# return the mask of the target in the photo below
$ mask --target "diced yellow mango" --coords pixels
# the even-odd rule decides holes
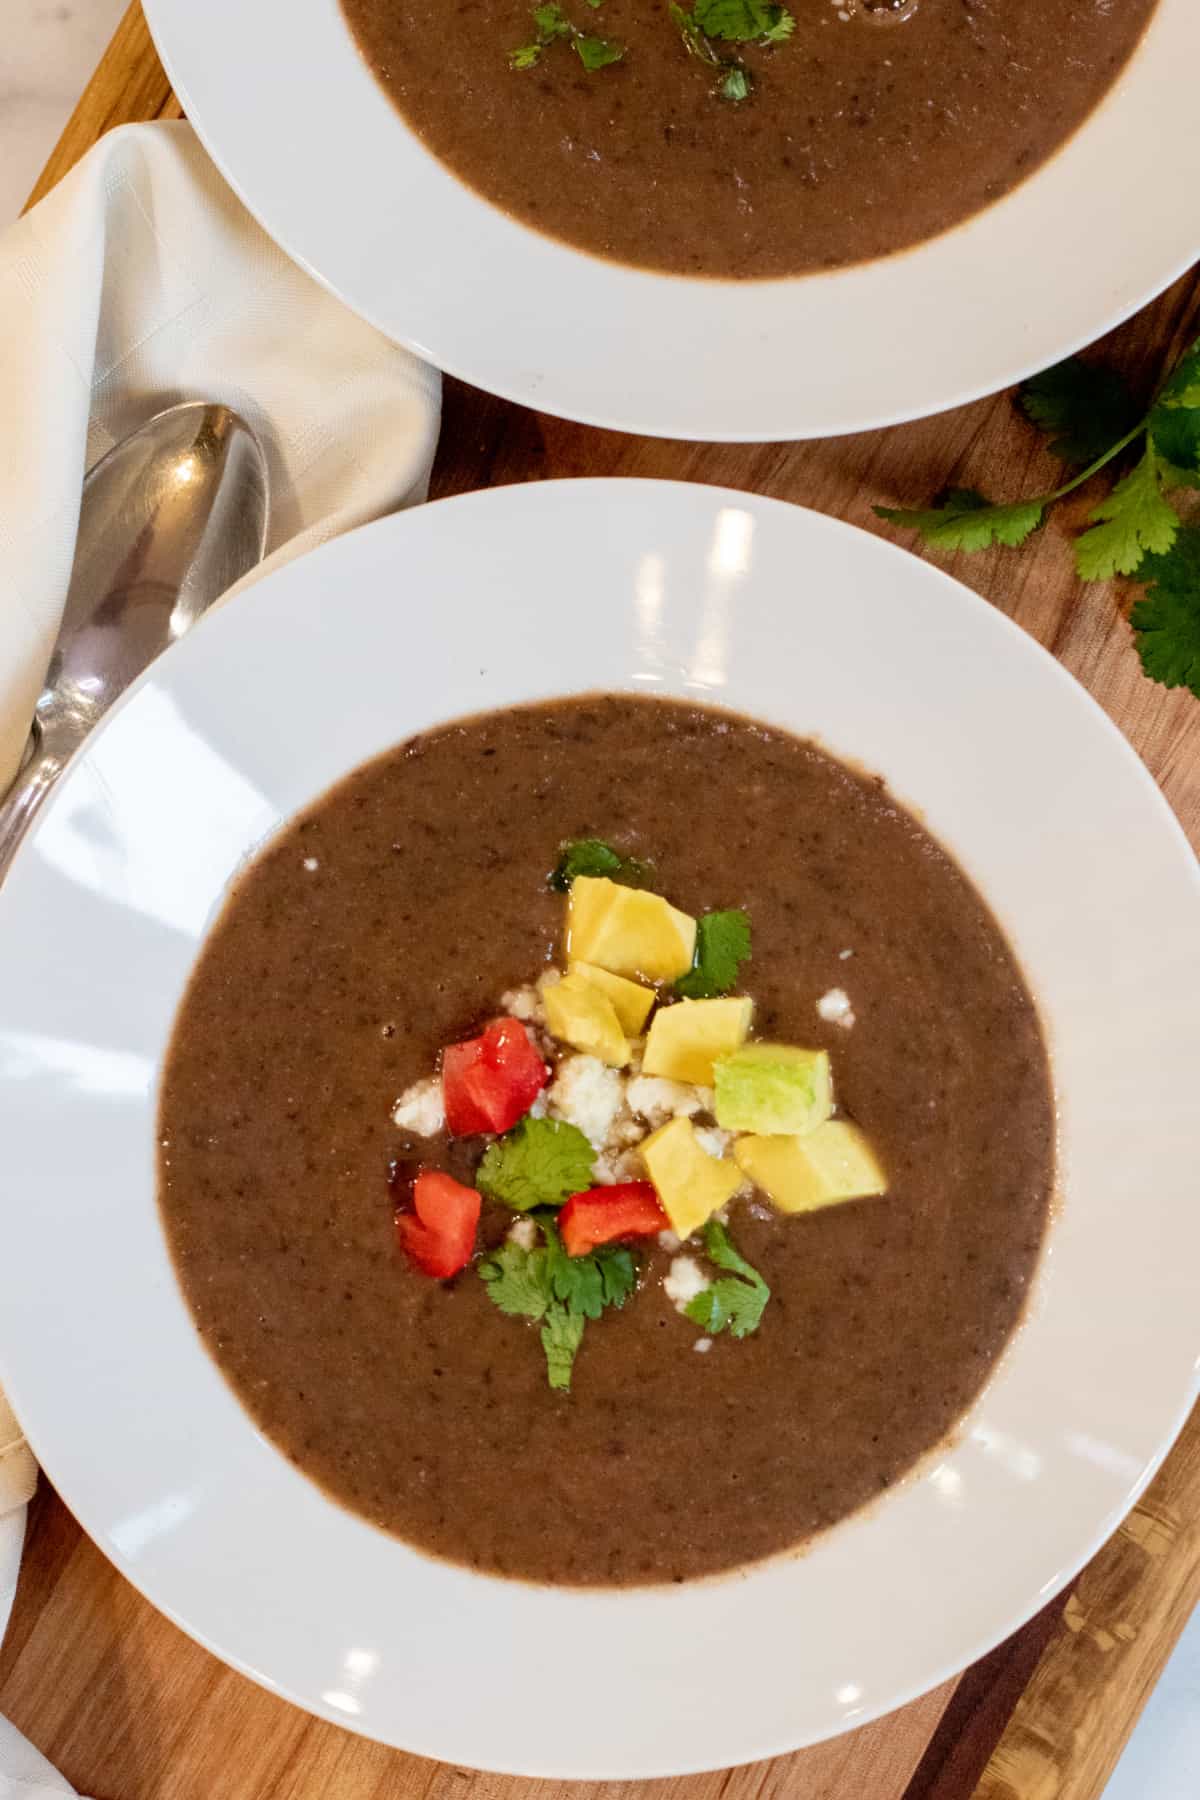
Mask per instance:
[[[820,1126],[833,1112],[831,1064],[828,1052],[777,1044],[745,1044],[732,1054],[719,1059],[715,1066],[715,1116],[721,1128],[774,1135],[804,1135]]]
[[[569,965],[568,974],[576,974],[605,994],[611,1002],[623,1031],[633,1037],[640,1034],[656,998],[655,990],[587,962],[574,962]]]
[[[613,1067],[623,1067],[630,1061],[631,1051],[611,1000],[597,987],[578,974],[569,974],[560,981],[543,989],[543,1002],[548,1028],[552,1035],[580,1051],[594,1056]]]
[[[569,960],[589,963],[617,975],[640,976],[649,981],[672,982],[692,967],[697,922],[654,893],[624,887],[605,878],[579,876],[572,882],[567,915],[567,951]]]
[[[690,1119],[677,1117],[645,1139],[639,1147],[641,1157],[673,1229],[681,1239],[690,1236],[730,1199],[744,1178],[733,1161],[712,1157],[700,1146]]]
[[[747,995],[704,1000],[683,1000],[658,1010],[648,1034],[643,1062],[643,1073],[708,1087],[713,1085],[715,1060],[739,1049],[748,1034],[753,1014],[753,1002]]]
[[[887,1178],[864,1133],[856,1125],[844,1120],[829,1120],[806,1136],[745,1136],[736,1140],[732,1149],[738,1167],[784,1213],[799,1213],[846,1201],[881,1195],[887,1192]]]

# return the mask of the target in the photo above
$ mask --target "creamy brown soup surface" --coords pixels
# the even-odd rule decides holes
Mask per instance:
[[[517,219],[588,251],[630,264],[681,274],[727,277],[782,277],[872,259],[932,238],[1007,193],[1059,148],[1103,98],[1138,43],[1157,0],[790,0],[791,35],[773,44],[689,35],[666,2],[562,0],[560,33],[543,46],[527,0],[341,0],[349,25],[368,63],[416,134],[464,181]],[[717,28],[779,15],[762,0],[688,0],[685,16]],[[586,69],[567,27],[624,51],[619,61]],[[721,98],[731,72],[744,99]],[[510,53],[525,50],[533,66],[512,67]]]
[[[273,1442],[336,1500],[422,1549],[486,1571],[569,1585],[680,1581],[791,1549],[891,1486],[962,1419],[1019,1320],[1046,1225],[1054,1168],[1054,1118],[1046,1052],[1032,1000],[998,925],[963,873],[884,787],[801,740],[735,715],[651,699],[596,696],[482,715],[423,734],[355,772],[276,837],[238,881],[200,957],[176,1024],[161,1094],[160,1202],[176,1270],[204,1342],[248,1412]],[[564,897],[546,884],[561,843],[595,835],[651,863],[654,889],[691,914],[743,907],[753,926],[737,988],[755,1000],[754,1037],[828,1050],[838,1108],[868,1135],[888,1173],[887,1195],[785,1216],[747,1192],[729,1203],[728,1234],[772,1289],[757,1331],[707,1341],[663,1288],[674,1254],[653,1238],[634,1245],[638,1290],[587,1326],[567,1393],[551,1389],[536,1327],[494,1306],[478,1261],[510,1231],[514,1213],[485,1200],[473,1262],[446,1283],[419,1272],[398,1247],[394,1211],[418,1165],[473,1183],[484,1140],[406,1134],[391,1119],[397,1096],[439,1067],[439,1053],[497,1017],[500,996],[562,959]],[[849,996],[853,1026],[822,1017],[817,1003],[835,989]]]

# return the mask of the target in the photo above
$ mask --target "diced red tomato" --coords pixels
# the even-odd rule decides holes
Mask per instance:
[[[403,1212],[397,1216],[397,1232],[401,1246],[417,1268],[435,1278],[446,1279],[458,1273],[470,1259],[474,1247],[481,1207],[481,1194],[443,1173],[425,1170],[417,1175],[412,1190],[414,1212]]]
[[[503,1019],[491,1023],[479,1037],[446,1048],[443,1054],[443,1096],[447,1128],[452,1135],[463,1136],[486,1132],[502,1133],[510,1129],[526,1114],[550,1075],[519,1020]]]
[[[661,1206],[654,1188],[649,1182],[632,1182],[598,1187],[569,1198],[558,1215],[558,1225],[564,1247],[570,1256],[581,1256],[602,1245],[628,1238],[652,1236],[669,1227],[669,1221]]]

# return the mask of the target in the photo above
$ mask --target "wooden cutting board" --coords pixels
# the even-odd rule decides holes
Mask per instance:
[[[0,1656],[0,1707],[85,1793],[104,1800],[418,1800],[566,1800],[572,1785],[482,1776],[386,1750],[302,1714],[226,1669],[159,1616],[104,1560],[45,1487],[33,1507],[28,1548],[11,1625]],[[596,1800],[857,1800],[1095,1800],[1200,1593],[1200,1411],[1196,1413],[1138,1508],[1061,1599],[965,1676],[886,1719],[828,1745],[740,1770],[667,1782],[604,1784]],[[874,530],[871,502],[908,503],[951,480],[1014,496],[1050,485],[1045,455],[1006,395],[899,429],[798,445],[722,446],[653,441],[589,429],[530,412],[449,381],[434,495],[551,476],[656,476],[713,482],[800,502]],[[1065,533],[1091,504],[1086,489],[1026,550],[949,559],[945,565],[1052,650],[1102,703],[1144,759],[1197,846],[1200,842],[1200,701],[1153,686],[1140,674],[1118,592],[1077,582]],[[181,116],[135,0],[33,194],[39,199],[107,129],[128,121]],[[1110,338],[1104,349],[1147,389],[1200,327],[1200,282],[1194,273]]]

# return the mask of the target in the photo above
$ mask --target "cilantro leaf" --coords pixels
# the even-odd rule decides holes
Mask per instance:
[[[624,46],[613,41],[597,36],[590,36],[577,33],[574,38],[574,46],[578,56],[585,69],[596,70],[621,60],[625,55]]]
[[[688,1303],[685,1309],[686,1316],[714,1336],[727,1328],[735,1338],[741,1338],[758,1329],[771,1290],[760,1274],[735,1249],[724,1226],[713,1218],[704,1228],[705,1253],[716,1266],[730,1272],[712,1283]]]
[[[539,1336],[546,1357],[548,1382],[552,1389],[569,1392],[574,1359],[582,1341],[585,1325],[583,1316],[570,1312],[565,1306],[555,1303],[548,1310]]]
[[[1167,486],[1200,487],[1200,409],[1159,404],[1151,412],[1148,424],[1149,435],[1160,460],[1160,471]]]
[[[571,36],[573,29],[555,0],[548,0],[532,9],[532,16],[541,42],[546,43],[557,37]]]
[[[923,510],[874,508],[876,515],[901,527],[918,531],[924,541],[932,547],[950,551],[977,552],[998,543],[1007,547],[1019,546],[1042,522],[1044,504],[1041,499],[1009,504],[992,504],[974,489],[951,489],[946,492],[939,505]]]
[[[751,83],[749,72],[740,66],[736,65],[729,68],[719,86],[718,92],[721,98],[735,103],[745,100],[749,95]]]
[[[689,52],[710,65],[720,67],[724,66],[722,58],[705,36],[693,15],[673,0],[668,9],[670,16],[680,31],[686,48]]]
[[[566,1305],[570,1311],[592,1319],[598,1318],[606,1305],[622,1306],[636,1284],[636,1266],[631,1252],[625,1247],[605,1247],[578,1257],[568,1256],[552,1218],[545,1216],[537,1219],[545,1240],[546,1273],[550,1291],[555,1300]]]
[[[489,1297],[502,1313],[538,1321],[543,1317],[551,1301],[546,1252],[542,1249],[527,1250],[507,1240],[478,1264],[480,1276],[487,1285]]]
[[[1147,554],[1140,567],[1138,576],[1149,584],[1145,595],[1133,606],[1130,616],[1139,657],[1147,675],[1168,687],[1185,686],[1200,699],[1200,526],[1182,526],[1169,552]]]
[[[522,70],[534,67],[541,57],[544,46],[535,42],[511,50],[508,54],[509,66],[515,70]]]
[[[1200,338],[1183,353],[1159,393],[1158,404],[1188,409],[1200,408]]]
[[[745,912],[733,909],[705,914],[698,921],[693,968],[675,983],[676,992],[683,997],[693,999],[715,997],[729,992],[736,984],[741,963],[749,957],[751,940],[749,919]]]
[[[1018,390],[1017,403],[1028,419],[1051,437],[1050,453],[1068,465],[1085,465],[1097,460],[1137,422],[1141,412],[1123,378],[1115,370],[1072,357],[1027,380]]]
[[[1152,445],[1148,445],[1143,457],[1089,516],[1094,525],[1076,540],[1075,555],[1078,574],[1086,581],[1105,581],[1117,574],[1131,574],[1136,570],[1147,552],[1165,553],[1171,546],[1179,527],[1179,517],[1163,497],[1156,454]]]
[[[626,886],[641,887],[648,885],[652,877],[650,866],[639,858],[624,856],[603,840],[587,838],[568,841],[562,847],[558,861],[548,879],[550,887],[559,892],[567,892],[577,877],[605,877]]]
[[[759,41],[764,45],[770,45],[786,41],[795,30],[796,22],[794,15],[781,5],[770,9],[779,15],[763,34]]]
[[[734,42],[747,42],[768,37],[773,32],[785,37],[794,27],[794,20],[784,7],[766,0],[694,0],[694,18],[697,26],[708,38]],[[780,33],[780,27],[785,17],[792,22]],[[773,36],[770,41],[779,41]]]
[[[476,1185],[489,1197],[521,1212],[542,1205],[559,1206],[574,1193],[587,1190],[591,1185],[594,1152],[585,1134],[575,1126],[559,1121],[526,1117],[514,1129],[488,1146],[476,1173]]]

